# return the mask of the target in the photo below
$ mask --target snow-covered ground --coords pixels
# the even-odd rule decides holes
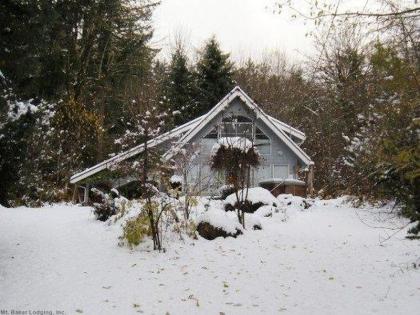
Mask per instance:
[[[386,240],[394,231],[382,227],[394,227],[404,223],[398,219],[383,221],[379,210],[371,208],[355,209],[339,200],[317,201],[310,209],[303,210],[296,198],[290,206],[287,199],[280,202],[282,210],[271,217],[262,219],[263,231],[247,231],[236,239],[231,238],[208,241],[203,239],[180,241],[171,244],[165,253],[148,252],[144,246],[134,250],[117,246],[121,229],[119,225],[96,221],[90,208],[60,205],[35,209],[28,208],[0,209],[0,310],[40,310],[63,311],[67,314],[278,314],[420,314],[420,268],[415,266],[420,264],[420,242],[404,240],[405,230]]]

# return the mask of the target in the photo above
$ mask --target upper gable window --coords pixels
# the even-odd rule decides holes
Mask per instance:
[[[246,117],[242,116],[235,116],[231,115],[233,116],[224,117],[221,122],[219,126],[219,137],[244,137],[252,140],[254,136],[253,127],[254,126],[252,120]]]
[[[233,123],[240,122],[238,123],[245,122],[251,122],[253,121],[249,118],[244,116],[238,115],[230,115],[232,116],[224,117],[222,120],[222,122],[235,122]]]
[[[221,123],[213,127],[211,130],[204,138],[209,139],[215,139],[225,137],[244,137],[254,142],[261,154],[271,154],[271,141],[269,137],[265,135],[263,131],[260,128],[256,127],[252,120],[246,117],[242,116],[235,116],[231,115],[233,116],[224,117]]]

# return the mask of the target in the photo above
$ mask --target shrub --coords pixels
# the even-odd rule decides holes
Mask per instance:
[[[98,221],[107,221],[114,213],[114,209],[110,204],[106,203],[94,203],[93,205],[94,209],[94,213]]]
[[[235,193],[232,194],[225,198],[224,205],[226,211],[233,211],[239,208],[244,212],[249,213],[253,213],[261,207],[266,205],[276,207],[278,202],[276,198],[267,190],[263,188],[259,187],[253,187],[255,188],[250,188],[239,191],[237,197]],[[238,204],[238,196],[239,198],[240,202]]]
[[[97,219],[97,220],[104,221],[108,220],[108,218],[115,214],[115,207],[113,199],[109,194],[104,193],[99,190],[95,188],[91,190],[93,194],[92,199],[93,201],[94,213]]]
[[[130,248],[139,245],[142,240],[143,240],[145,236],[150,236],[151,234],[148,218],[144,213],[140,213],[137,217],[127,220],[123,228],[123,233],[122,237],[127,243]]]
[[[235,189],[233,185],[224,185],[220,187],[219,190],[220,195],[222,200],[226,199],[226,197],[235,192]]]

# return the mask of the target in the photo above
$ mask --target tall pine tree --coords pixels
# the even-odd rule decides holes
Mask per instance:
[[[197,77],[197,99],[198,103],[194,110],[194,114],[196,117],[207,112],[224,96],[234,87],[233,74],[233,65],[229,59],[229,54],[226,54],[221,51],[220,46],[215,37],[211,37],[205,46],[200,59],[197,65],[196,73]]]
[[[192,114],[195,106],[195,93],[194,76],[188,65],[188,60],[185,51],[181,45],[178,45],[172,55],[167,81],[165,94],[168,107],[173,112],[173,122],[176,127],[194,118]]]

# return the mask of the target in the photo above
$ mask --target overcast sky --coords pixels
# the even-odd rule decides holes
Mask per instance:
[[[287,59],[293,63],[301,61],[314,54],[312,39],[304,35],[312,29],[312,21],[306,25],[303,19],[290,19],[291,12],[286,12],[282,14],[272,13],[275,6],[276,0],[162,0],[160,5],[156,9],[154,13],[154,22],[155,34],[153,42],[155,47],[163,49],[159,57],[168,58],[171,45],[174,41],[175,34],[181,33],[188,42],[190,55],[194,55],[194,51],[202,46],[204,41],[213,35],[217,37],[224,51],[229,52],[234,60],[239,61],[250,57],[260,59],[266,52],[281,51],[286,54]],[[349,9],[356,12],[365,9],[371,11],[382,11],[378,0],[330,0],[334,3],[340,2],[340,12]],[[303,0],[294,0],[295,6],[301,10],[306,11],[303,7],[307,2]],[[402,4],[409,6],[414,6],[417,0],[398,0]]]
[[[154,13],[154,24],[155,30],[154,45],[163,49],[161,56],[167,57],[170,50],[170,45],[176,33],[182,33],[189,43],[192,50],[201,47],[204,41],[214,34],[221,44],[223,50],[230,52],[233,59],[237,61],[248,57],[261,58],[264,51],[282,50],[291,59],[302,59],[303,54],[311,53],[311,39],[304,36],[308,29],[302,21],[293,21],[285,15],[273,14],[275,0],[162,0],[161,4]]]

